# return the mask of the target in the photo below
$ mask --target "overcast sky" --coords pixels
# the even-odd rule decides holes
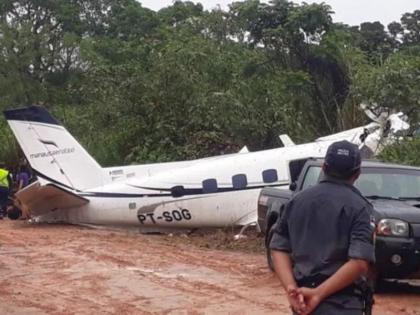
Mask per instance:
[[[372,21],[379,21],[386,25],[393,21],[399,21],[402,14],[408,12],[412,12],[417,9],[420,9],[420,0],[323,0],[314,0],[316,1],[306,0],[307,3],[318,2],[324,2],[330,5],[335,13],[333,16],[335,22],[343,22],[352,25],[360,24],[361,22]],[[139,0],[143,6],[154,10],[158,10],[161,8],[172,4],[172,0]],[[231,0],[202,0],[192,2],[201,2],[206,9],[211,9],[219,5],[224,9],[227,9],[227,5],[233,1]],[[295,0],[294,1],[299,3],[303,1]]]

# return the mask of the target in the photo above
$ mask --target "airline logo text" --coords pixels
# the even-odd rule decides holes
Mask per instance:
[[[75,148],[63,148],[65,149],[61,149],[47,152],[43,152],[32,154],[30,156],[31,159],[43,158],[48,157],[59,155],[61,155],[73,153],[75,152]]]

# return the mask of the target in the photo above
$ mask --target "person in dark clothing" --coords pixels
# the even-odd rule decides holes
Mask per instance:
[[[17,191],[18,191],[25,187],[29,184],[30,176],[29,172],[27,171],[25,167],[21,167],[19,172],[16,176],[17,186]]]
[[[375,261],[374,248],[374,223],[372,206],[353,185],[360,174],[361,157],[359,149],[348,141],[335,142],[328,148],[323,167],[325,177],[319,184],[299,193],[288,203],[283,206],[282,214],[276,224],[274,235],[270,243],[276,272],[288,295],[291,306],[295,314],[336,315],[361,315],[369,312],[364,288],[369,267]]]

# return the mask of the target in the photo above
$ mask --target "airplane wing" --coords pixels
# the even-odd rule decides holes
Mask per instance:
[[[15,197],[19,202],[27,207],[32,215],[39,215],[58,209],[64,209],[78,207],[87,204],[89,200],[71,192],[65,190],[53,184],[41,185],[40,181],[35,182],[16,193]]]
[[[323,137],[318,138],[315,140],[316,142],[329,141],[339,141],[346,140],[356,144],[360,144],[360,137],[364,132],[364,130],[368,128],[368,129],[372,128],[378,125],[375,123],[368,124],[370,125],[355,128],[330,135]]]

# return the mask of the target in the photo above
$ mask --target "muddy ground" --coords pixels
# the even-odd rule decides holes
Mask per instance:
[[[3,220],[0,225],[0,314],[196,314],[289,314],[287,303],[283,292],[276,278],[267,270],[260,238],[251,233],[248,239],[237,242],[232,241],[233,232],[194,233],[190,235],[142,235],[136,232],[101,230],[62,225],[29,225],[24,222]],[[390,282],[381,294],[377,295],[374,315],[412,314],[420,314],[420,286]]]

